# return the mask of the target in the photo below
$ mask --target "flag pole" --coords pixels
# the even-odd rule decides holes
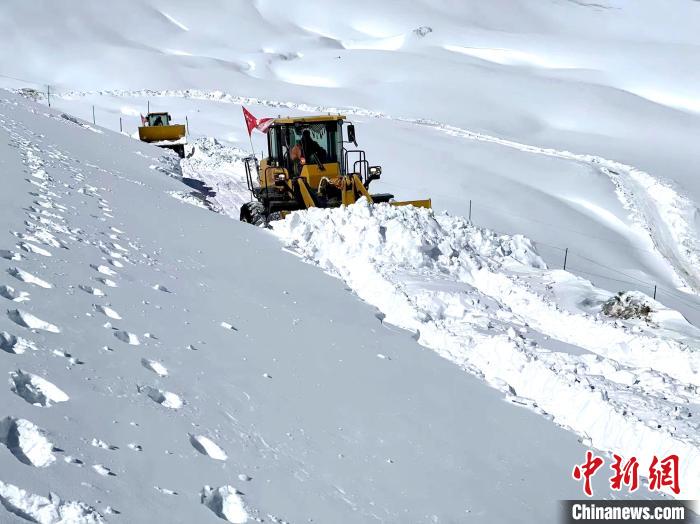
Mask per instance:
[[[252,140],[252,132],[249,132],[249,139],[251,147],[251,148],[254,158],[256,155]]]

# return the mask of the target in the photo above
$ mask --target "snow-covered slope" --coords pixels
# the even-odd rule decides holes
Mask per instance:
[[[359,144],[385,173],[375,188],[405,198],[432,197],[437,216],[366,209],[310,213],[278,226],[275,234],[293,251],[342,279],[357,294],[388,316],[380,328],[363,323],[358,338],[387,332],[389,321],[414,331],[419,343],[486,378],[518,403],[533,405],[599,448],[647,455],[657,449],[683,449],[686,486],[697,482],[697,354],[700,299],[697,148],[700,107],[697,98],[700,3],[687,0],[520,1],[306,2],[290,5],[277,0],[193,2],[150,0],[98,3],[9,0],[0,11],[3,36],[1,86],[42,90],[51,83],[53,107],[60,110],[48,121],[76,131],[74,142],[107,141],[111,146],[95,150],[83,145],[71,157],[144,184],[132,175],[150,168],[148,184],[190,203],[234,217],[246,196],[240,160],[250,148],[239,106],[246,105],[258,116],[343,111],[357,124]],[[181,165],[184,175],[205,180],[218,194],[205,203],[181,186],[161,179],[175,168],[151,149],[122,137],[108,137],[100,126],[134,136],[140,116],[149,106],[189,121],[195,155]],[[243,269],[277,272],[276,239],[210,218],[196,220],[229,239]],[[35,299],[16,281],[51,292],[52,280],[11,260],[4,297],[15,302],[9,322],[37,323],[19,312]],[[117,326],[127,318],[104,285],[71,283],[108,296],[87,304],[91,314]],[[177,227],[202,241],[184,221],[207,214],[164,197],[154,222],[171,224],[174,209],[183,217]],[[303,277],[298,290],[319,289],[318,274],[285,258]],[[265,242],[267,266],[261,268],[239,244]],[[214,483],[201,494],[208,506],[218,508],[227,490]],[[149,389],[139,381],[140,395],[177,406],[177,398]],[[40,373],[14,370],[13,387],[20,391]],[[563,394],[570,403],[528,382],[531,372]],[[41,257],[47,246],[22,238],[26,257]],[[366,233],[353,244],[341,243],[347,224]],[[138,371],[158,376],[158,358],[148,358]],[[127,329],[119,340],[159,344]],[[60,112],[74,114],[98,125],[61,120]],[[604,314],[646,311],[632,321]],[[55,403],[51,410],[72,404],[71,390],[55,383],[71,400]],[[260,291],[260,301],[270,307],[272,287]],[[119,271],[104,260],[87,262],[99,268]],[[620,297],[621,309],[613,297],[618,290],[638,290]],[[639,431],[649,435],[642,445],[630,436]],[[260,155],[264,139],[254,134],[254,147]],[[499,347],[500,362],[482,348]],[[471,212],[476,228],[459,218]],[[420,363],[411,356],[411,365],[417,379]],[[568,273],[547,268],[560,268],[566,256]],[[383,237],[389,223],[396,236]],[[27,152],[25,164],[40,161]],[[210,285],[223,279],[215,270]],[[595,416],[578,416],[590,408]]]
[[[551,520],[558,510],[557,499],[574,498],[581,488],[570,478],[571,465],[580,461],[585,449],[574,436],[534,413],[503,401],[499,392],[417,344],[410,334],[379,321],[376,311],[347,292],[342,283],[282,252],[275,236],[172,197],[186,195],[186,187],[163,172],[171,169],[158,158],[162,151],[75,121],[5,92],[0,101],[0,165],[5,183],[0,199],[3,307],[0,364],[8,381],[1,395],[0,497],[3,522],[168,522],[240,522],[245,516],[267,522],[427,522],[471,519],[484,522]],[[608,493],[604,477],[595,481],[600,495]]]

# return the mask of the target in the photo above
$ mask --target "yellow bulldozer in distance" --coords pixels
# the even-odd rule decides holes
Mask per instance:
[[[245,159],[245,165],[248,188],[251,193],[251,201],[241,206],[240,220],[256,225],[263,225],[286,216],[289,212],[314,207],[329,208],[352,204],[362,197],[373,203],[386,202],[396,206],[407,205],[431,208],[431,199],[400,202],[395,202],[392,193],[369,194],[370,182],[381,178],[381,167],[370,165],[363,150],[357,148],[354,125],[342,115],[323,115],[325,116],[278,118],[273,120],[267,131],[267,157],[259,162],[254,155]],[[347,140],[342,139],[345,125],[347,134]],[[346,144],[353,144],[356,149],[346,149]]]
[[[187,130],[185,125],[181,124],[171,124],[171,118],[169,113],[164,112],[158,113],[148,113],[144,120],[144,125],[139,127],[139,136],[140,140],[160,147],[174,150],[182,159],[185,155],[186,135]]]

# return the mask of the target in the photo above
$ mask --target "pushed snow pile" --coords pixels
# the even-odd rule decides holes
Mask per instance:
[[[521,236],[505,236],[472,226],[462,218],[435,215],[431,210],[387,205],[371,205],[362,200],[353,206],[297,212],[273,225],[275,232],[299,255],[345,281],[354,292],[381,311],[378,318],[414,332],[418,342],[486,380],[512,402],[553,418],[559,425],[574,430],[593,447],[650,460],[659,449],[674,449],[686,466],[682,481],[688,494],[700,495],[700,440],[690,406],[700,403],[697,387],[700,382],[699,351],[690,351],[684,333],[658,329],[654,323],[625,322],[625,316],[615,320],[561,307],[555,289],[564,272],[548,270],[530,242]],[[621,312],[631,308],[633,317],[645,311],[642,295],[620,297]],[[572,296],[568,302],[582,303],[585,296]],[[588,282],[592,295],[600,294]]]
[[[100,524],[104,523],[102,516],[93,508],[81,502],[75,501],[63,501],[52,492],[48,498],[30,493],[14,485],[0,481],[0,503],[9,511],[31,522],[35,522],[39,524]]]
[[[229,485],[227,485],[217,488],[213,488],[206,486],[202,489],[201,498],[202,503],[211,510],[219,517],[233,524],[243,524],[247,522],[249,517],[241,492]]]
[[[191,153],[188,153],[188,159],[193,166],[200,166],[205,165],[210,167],[215,166],[232,165],[241,161],[242,159],[250,154],[244,150],[223,144],[214,137],[199,137],[193,140]]]
[[[242,160],[250,154],[244,150],[222,144],[214,138],[208,137],[200,137],[193,141],[191,152],[181,162],[181,171],[184,179],[198,180],[211,190],[199,198],[205,198],[207,207],[215,211],[238,219],[240,206],[249,200],[249,192],[247,186],[245,171]]]
[[[370,260],[379,265],[418,270],[427,269],[458,276],[488,264],[508,264],[513,262],[536,268],[546,268],[545,263],[536,252],[529,240],[519,235],[511,236],[499,235],[488,230],[474,227],[461,217],[437,216],[431,210],[409,206],[395,207],[387,204],[371,205],[363,198],[354,205],[339,209],[325,209],[313,208],[304,213],[294,213],[284,221],[273,223],[274,229],[298,249],[305,257],[318,261],[325,269],[335,269],[342,277],[346,268],[337,264],[344,259],[359,257]]]
[[[650,316],[653,310],[651,306],[646,300],[646,296],[637,292],[620,292],[603,304],[602,309],[603,313],[611,317],[620,318],[628,320],[633,319],[639,319],[647,321],[651,320]]]

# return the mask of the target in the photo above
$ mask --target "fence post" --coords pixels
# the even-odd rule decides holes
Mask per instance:
[[[656,300],[657,289],[657,285],[654,285],[653,299]]]
[[[565,255],[563,269],[566,270],[567,261],[568,257],[568,248],[566,248],[565,251]]]
[[[119,118],[120,128],[120,133],[122,133],[123,132],[122,117]]]
[[[189,128],[188,116],[186,114],[186,135],[188,136],[190,135]]]
[[[468,218],[470,225],[472,221],[471,217],[472,215],[472,201],[470,198],[469,203],[469,209]]]
[[[92,108],[93,122],[94,125],[96,125],[95,111],[95,107],[93,104]]]
[[[47,95],[48,107],[51,107],[50,94],[50,85],[47,85]]]
[[[147,114],[150,113],[150,100],[148,100],[147,103]]]

